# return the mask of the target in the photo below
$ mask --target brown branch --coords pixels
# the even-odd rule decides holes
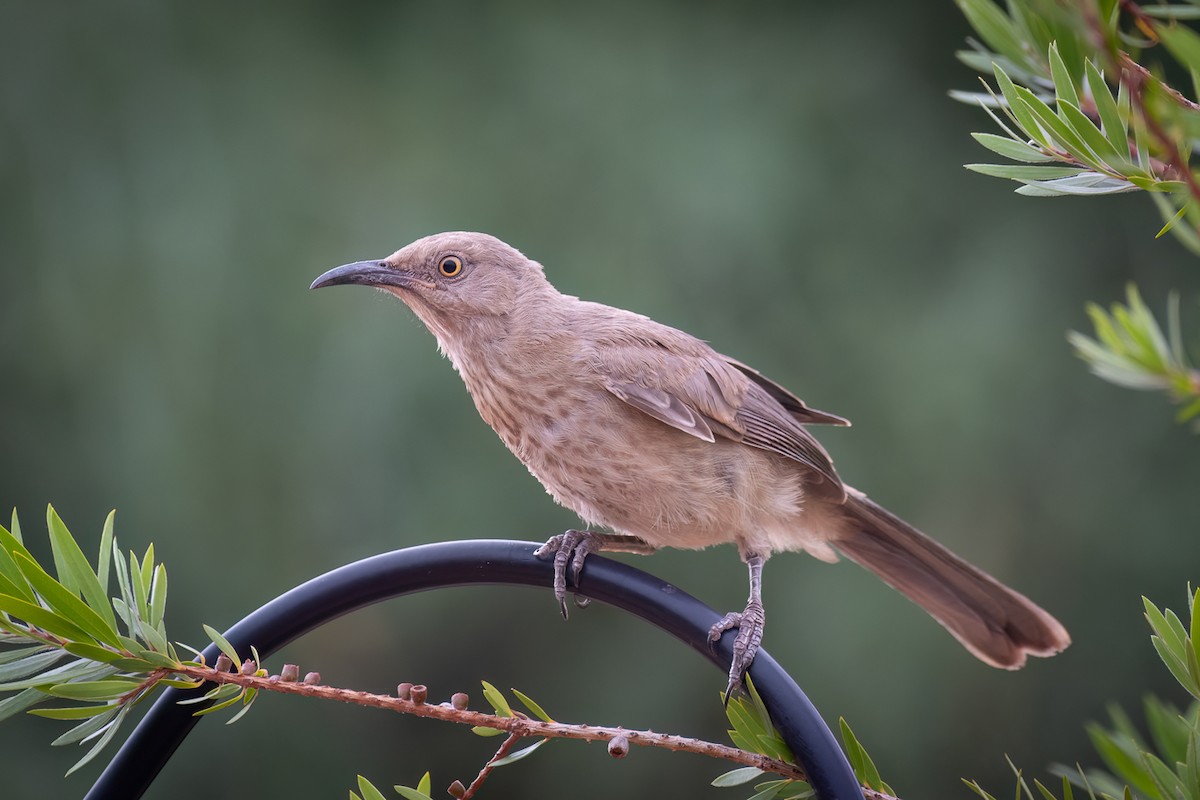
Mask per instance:
[[[526,737],[561,738],[588,741],[610,741],[618,736],[623,737],[631,744],[697,754],[755,768],[790,779],[804,781],[807,777],[797,765],[729,746],[688,737],[645,730],[628,730],[624,728],[541,721],[518,716],[506,717],[455,707],[449,703],[434,704],[398,697],[303,682],[285,681],[278,676],[269,677],[181,664],[178,669],[155,672],[160,678],[168,673],[220,684],[234,684],[263,691],[312,697],[389,710],[404,714],[505,731],[511,741]],[[892,796],[864,788],[864,795],[870,800],[897,800]],[[504,756],[498,751],[488,765]],[[485,776],[482,770],[472,787]]]
[[[518,734],[514,733],[509,735],[497,750],[493,757],[483,766],[475,779],[465,791],[460,800],[468,800],[473,797],[494,769],[495,762],[506,756],[522,737]]]

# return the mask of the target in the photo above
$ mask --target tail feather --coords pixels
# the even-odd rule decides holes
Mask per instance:
[[[997,668],[1018,669],[1025,664],[1027,654],[1051,657],[1071,644],[1067,631],[1055,618],[1022,595],[965,561],[853,489],[843,507],[848,523],[834,545],[844,555],[872,572],[927,611],[979,659]]]

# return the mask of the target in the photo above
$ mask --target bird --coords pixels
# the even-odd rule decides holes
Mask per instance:
[[[401,300],[429,330],[466,385],[479,414],[555,500],[580,516],[586,527],[556,535],[535,552],[539,558],[553,559],[553,590],[565,617],[568,570],[576,588],[588,554],[601,551],[649,554],[663,547],[697,549],[732,542],[748,570],[750,590],[746,606],[721,618],[709,631],[710,643],[736,628],[726,697],[738,689],[761,644],[765,625],[762,591],[763,564],[776,552],[803,551],[825,563],[843,556],[869,570],[924,609],[978,659],[996,668],[1019,669],[1029,656],[1053,656],[1071,643],[1064,625],[1032,601],[961,558],[841,480],[828,453],[807,428],[813,425],[849,425],[842,417],[811,408],[792,392],[692,335],[633,312],[563,294],[548,281],[542,266],[502,240],[480,232],[446,232],[420,238],[384,258],[346,263],[317,277],[311,289],[347,284],[373,287]]]

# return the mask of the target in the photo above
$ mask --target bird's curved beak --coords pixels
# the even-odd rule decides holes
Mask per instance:
[[[395,286],[405,288],[410,285],[410,276],[406,271],[390,267],[382,260],[368,260],[342,265],[323,273],[311,284],[310,289],[314,289],[343,284],[355,284],[371,286]]]

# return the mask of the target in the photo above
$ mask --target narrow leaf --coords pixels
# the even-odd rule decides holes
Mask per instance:
[[[110,511],[107,516],[103,527],[99,550],[96,575],[104,595],[108,596],[110,561],[114,538],[115,509]]]
[[[93,611],[103,619],[106,628],[115,630],[116,624],[106,590],[91,567],[79,546],[55,511],[51,506],[48,510],[48,527],[59,582],[70,591],[81,594]]]
[[[205,632],[213,642],[217,644],[219,648],[224,654],[230,658],[234,665],[240,665],[241,660],[236,651],[220,632],[208,625],[204,623],[203,628]]]
[[[26,710],[50,699],[48,695],[34,688],[28,688],[19,693],[0,701],[0,721]]]
[[[1061,105],[1064,101],[1074,106],[1078,106],[1079,100],[1077,92],[1070,74],[1060,55],[1057,43],[1050,43],[1048,55],[1051,73],[1061,114]]]
[[[60,650],[53,650],[37,652],[15,661],[0,666],[0,683],[15,681],[44,671],[67,656],[68,654]]]
[[[28,712],[32,715],[61,720],[72,720],[90,718],[117,708],[110,704],[100,704],[75,707],[62,707],[38,709],[34,709]]]
[[[91,761],[95,756],[99,754],[115,735],[121,724],[128,714],[130,706],[123,707],[101,737],[97,740],[88,753],[71,767],[66,774],[71,774]]]
[[[971,135],[977,142],[991,151],[1007,158],[1028,163],[1041,163],[1055,160],[1053,157],[1026,143],[1004,136],[986,133],[972,133]]]
[[[502,729],[491,728],[480,726],[475,726],[471,728],[472,733],[482,737],[491,737],[500,735],[506,733],[506,731]]]
[[[481,681],[485,698],[493,708],[497,716],[506,717],[512,717],[513,714],[509,705],[503,694],[492,685],[486,681]]]
[[[1080,175],[1086,171],[1081,168],[1072,167],[1032,166],[987,164],[964,164],[966,169],[985,175],[1021,181],[1044,181]]]
[[[1117,105],[1102,74],[1092,61],[1088,60],[1085,63],[1085,72],[1089,91],[1101,121],[1102,131],[1115,151],[1125,154],[1127,160],[1130,150],[1128,133],[1125,126],[1121,121]]]
[[[92,716],[85,721],[61,735],[52,742],[52,746],[60,746],[77,743],[84,740],[110,723],[116,715],[120,709],[116,706],[99,706],[101,713]]]
[[[361,800],[386,800],[385,795],[369,781],[360,775],[357,778],[358,789],[361,793]]]
[[[20,619],[29,624],[68,640],[89,641],[91,637],[81,628],[61,615],[20,599],[6,595],[0,595],[0,610]]]
[[[511,690],[521,703],[537,718],[545,722],[555,722],[542,708],[542,707],[530,698],[515,688],[511,688]]]
[[[112,678],[106,680],[71,682],[47,687],[45,691],[53,696],[68,699],[87,701],[105,701],[118,698],[134,690],[141,684],[136,680]]]
[[[497,760],[489,762],[492,767],[499,767],[514,763],[523,759],[529,756],[547,742],[550,738],[543,738],[537,742],[520,750],[511,753]]]
[[[17,555],[14,559],[29,583],[54,611],[86,631],[92,638],[115,647],[119,646],[114,619],[111,625],[73,592],[48,574],[35,562],[22,555]],[[111,608],[105,600],[105,608],[111,616]]]
[[[711,785],[715,787],[727,787],[739,785],[749,782],[764,774],[764,771],[754,767],[742,767],[722,774],[712,781]]]

